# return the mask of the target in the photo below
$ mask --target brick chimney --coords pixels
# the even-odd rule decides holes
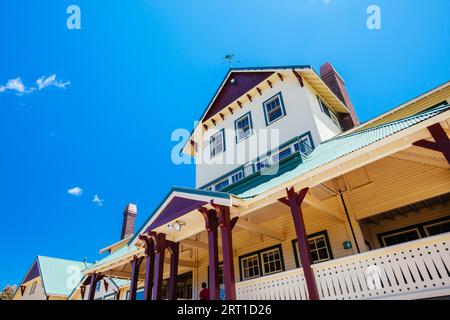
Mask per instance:
[[[134,204],[129,203],[125,208],[123,214],[123,223],[122,228],[121,239],[127,238],[128,237],[134,234],[135,223],[135,219],[137,214],[137,208],[135,204]]]
[[[339,120],[344,131],[346,131],[360,124],[359,120],[356,113],[347,91],[344,80],[342,78],[328,61],[320,67],[320,77],[324,82],[331,90],[346,106],[349,110],[351,114],[339,113],[338,116]]]

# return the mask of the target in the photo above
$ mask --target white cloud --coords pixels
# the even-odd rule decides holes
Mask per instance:
[[[57,76],[55,74],[48,76],[44,76],[40,78],[35,81],[36,86],[27,87],[23,82],[20,77],[13,79],[8,80],[5,85],[0,85],[0,93],[7,91],[12,91],[19,95],[29,94],[37,89],[40,91],[46,87],[53,86],[62,89],[66,89],[64,88],[72,83],[69,81],[64,82],[60,80],[57,80]]]
[[[15,91],[16,94],[21,95],[32,92],[36,88],[26,88],[26,87],[20,77],[17,78],[8,80],[8,81],[5,86],[0,86],[0,93],[1,93],[8,90]]]
[[[68,193],[71,195],[79,197],[80,196],[83,194],[83,190],[79,187],[78,186],[73,188],[72,188],[68,190]]]
[[[92,201],[97,205],[99,206],[103,206],[103,204],[104,200],[102,199],[96,194],[95,196],[94,194],[94,197]]]
[[[68,85],[70,85],[70,81],[62,82],[61,80],[57,80],[56,78],[56,74],[55,74],[48,76],[49,77],[44,76],[35,81],[37,85],[39,90],[41,90],[47,87],[52,86],[54,86],[63,89]]]

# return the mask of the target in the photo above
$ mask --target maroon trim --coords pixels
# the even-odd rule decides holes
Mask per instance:
[[[437,123],[433,125],[428,127],[428,131],[430,132],[437,144],[440,150],[443,154],[449,165],[450,163],[450,140],[447,135],[445,131],[440,124],[441,123]]]
[[[83,284],[80,288],[81,296],[82,300],[84,300],[85,292],[86,288]]]
[[[264,81],[271,76],[275,72],[236,72],[234,71],[229,74],[213,101],[203,120],[205,122],[211,118],[225,108],[231,103],[248,92],[259,84]],[[231,79],[234,79],[234,82],[232,83]]]
[[[279,201],[289,206],[291,211],[298,242],[299,252],[305,279],[307,286],[310,300],[319,300],[319,297],[314,275],[311,267],[312,263],[312,259],[309,248],[305,225],[301,208],[301,205],[309,189],[310,188],[304,188],[298,193],[294,192],[294,188],[287,189],[287,198],[281,198]]]
[[[29,282],[30,281],[40,276],[40,272],[38,262],[38,257],[34,262],[32,266],[28,272],[25,278],[22,282],[23,283]]]
[[[178,196],[174,196],[167,205],[161,212],[158,216],[148,228],[147,230],[154,230],[159,227],[168,223],[182,216],[187,213],[192,211],[208,203],[204,201],[200,201],[184,198]]]
[[[167,246],[166,241],[166,234],[160,233],[153,238],[155,242],[155,272],[153,290],[153,300],[161,300],[162,296],[162,287],[164,268],[164,261],[165,251]]]
[[[203,207],[198,209],[203,216],[205,221],[205,227],[207,232],[208,238],[208,244],[209,270],[209,286],[210,300],[218,300],[220,296],[219,293],[219,281],[218,266],[219,262],[218,255],[218,233],[217,235],[218,221],[217,216],[215,210],[209,210]]]
[[[89,289],[88,300],[94,300],[96,290],[96,286],[98,282],[99,281],[105,277],[103,275],[98,273],[95,273],[91,275],[89,281]]]
[[[305,87],[304,86],[303,80],[300,74],[294,69],[292,70],[297,79],[298,80],[301,87]]]
[[[129,295],[129,300],[136,300],[136,296],[137,286],[139,278],[139,272],[141,263],[143,259],[143,257],[137,258],[135,255],[133,259],[131,262],[131,277]]]
[[[168,288],[168,299],[171,300],[176,300],[177,298],[177,289],[178,272],[179,254],[179,243],[177,242],[169,242],[169,243],[168,247],[171,254],[170,259],[170,272]]]
[[[440,152],[440,150],[437,144],[434,142],[429,141],[425,140],[421,140],[414,142],[413,145],[419,147],[429,149],[435,151]]]
[[[437,124],[432,125],[427,128],[430,133],[435,141],[435,142],[424,140],[420,140],[413,143],[414,146],[416,146],[428,149],[442,153],[446,159],[449,165],[450,163],[450,140],[447,135],[445,131],[439,123],[435,123]]]
[[[230,219],[230,208],[228,207],[216,205],[213,204],[213,206],[216,210],[218,218],[221,231],[222,246],[223,266],[223,277],[225,290],[225,294],[226,300],[236,300],[236,292],[235,279],[233,258],[232,235],[232,230],[234,226],[238,219],[233,219],[234,223]]]
[[[140,235],[140,239],[144,241],[146,248],[146,271],[145,275],[144,298],[146,300],[151,300],[152,296],[153,279],[154,275],[155,259],[155,247],[153,238],[148,235]]]

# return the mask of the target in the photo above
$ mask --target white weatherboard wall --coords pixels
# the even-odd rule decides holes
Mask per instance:
[[[326,115],[322,113],[316,97],[316,91],[305,81],[305,87],[301,87],[297,79],[292,75],[281,81],[274,82],[273,88],[264,90],[261,95],[253,95],[253,101],[244,103],[242,109],[235,107],[233,115],[227,117],[222,121],[218,121],[216,126],[208,129],[204,134],[203,141],[199,142],[199,150],[203,150],[203,158],[201,163],[197,162],[196,169],[196,186],[201,187],[248,162],[262,155],[297,136],[310,132],[316,147],[321,142],[341,132]],[[281,91],[286,115],[266,127],[263,103]],[[235,121],[250,111],[253,127],[253,134],[246,139],[236,144]],[[225,132],[225,141],[226,151],[210,160],[209,138],[223,128]],[[267,142],[267,138],[274,137],[273,142]],[[276,134],[271,134],[270,130],[277,130]],[[250,143],[254,148],[249,148]],[[259,146],[255,149],[255,144]]]

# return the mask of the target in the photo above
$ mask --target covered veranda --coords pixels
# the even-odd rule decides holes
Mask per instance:
[[[145,299],[160,299],[163,275],[169,276],[169,299],[176,299],[176,279],[180,270],[197,270],[196,282],[209,280],[211,299],[219,299],[219,260],[222,260],[224,290],[226,299],[262,299],[266,298],[293,299],[355,299],[399,295],[404,291],[416,292],[421,297],[429,293],[428,286],[437,287],[433,294],[448,294],[450,283],[448,248],[449,234],[444,234],[386,248],[370,250],[367,242],[368,234],[360,222],[388,211],[450,193],[448,119],[450,114],[446,108],[408,125],[398,124],[399,128],[388,128],[389,134],[347,152],[317,166],[307,163],[313,168],[300,175],[286,174],[238,195],[200,190],[175,188],[127,246],[92,267],[88,272],[90,276],[90,290],[95,287],[96,278],[107,275],[131,279],[129,299],[134,299],[139,280],[145,284]],[[277,243],[289,242],[294,234],[299,253],[299,267],[291,265],[289,269],[263,277],[237,282],[236,257],[252,250],[246,240],[260,236],[260,242]],[[336,226],[331,237],[335,243],[347,238],[351,243],[351,250],[338,252],[332,260],[313,264],[307,236],[314,227],[324,223]],[[392,265],[392,271],[383,271],[378,274],[383,287],[370,289],[365,272],[371,265],[380,266],[385,264]],[[357,139],[368,139],[367,134],[377,136],[381,133],[372,129]],[[404,264],[395,263],[391,255],[404,260]],[[425,252],[430,257],[418,260]]]

